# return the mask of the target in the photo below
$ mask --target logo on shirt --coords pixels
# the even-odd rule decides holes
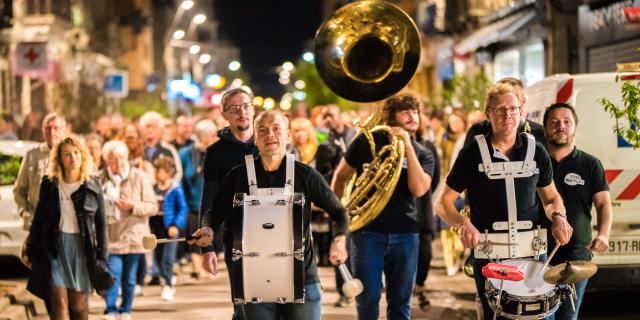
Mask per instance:
[[[565,184],[572,186],[579,185],[583,185],[586,183],[585,182],[578,174],[574,173],[568,173],[564,178],[564,179]]]

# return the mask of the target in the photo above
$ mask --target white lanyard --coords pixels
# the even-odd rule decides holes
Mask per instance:
[[[259,188],[258,189],[253,155],[246,155],[245,157],[250,195],[274,195],[278,194],[287,195],[293,195],[294,191],[294,176],[295,160],[293,154],[286,154],[286,171],[285,186],[282,188]]]

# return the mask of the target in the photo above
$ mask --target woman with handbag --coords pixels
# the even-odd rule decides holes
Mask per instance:
[[[29,291],[47,302],[50,319],[88,319],[88,308],[89,295],[94,288],[99,292],[112,283],[110,276],[104,273],[107,259],[107,235],[103,196],[98,178],[92,175],[91,157],[84,146],[77,137],[70,136],[65,138],[52,150],[49,171],[41,183],[40,196],[26,245],[26,254],[32,270],[27,287]]]

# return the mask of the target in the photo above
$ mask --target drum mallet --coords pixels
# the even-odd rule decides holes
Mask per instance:
[[[151,234],[143,237],[143,247],[148,250],[152,250],[155,249],[158,244],[168,243],[175,242],[187,241],[195,239],[198,239],[199,237],[188,236],[184,237],[176,238],[167,238],[157,239],[155,235]]]
[[[546,268],[547,268],[551,260],[557,251],[560,246],[559,243],[556,242],[556,244],[550,255],[548,257],[541,269],[539,273],[539,275],[543,273],[545,269]]]
[[[362,282],[358,279],[353,277],[344,263],[340,263],[338,267],[341,275],[345,282],[342,286],[343,294],[344,292],[345,297],[350,298],[348,299],[354,298],[361,294],[363,290],[363,286]]]

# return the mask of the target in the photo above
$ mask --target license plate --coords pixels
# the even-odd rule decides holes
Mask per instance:
[[[609,249],[604,254],[640,254],[640,240],[609,240]]]

